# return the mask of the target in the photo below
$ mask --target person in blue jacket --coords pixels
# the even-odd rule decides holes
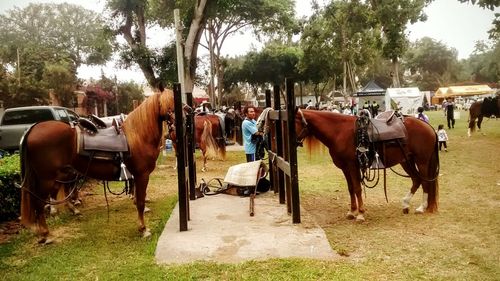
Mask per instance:
[[[242,123],[242,129],[243,143],[247,162],[251,162],[260,159],[256,159],[256,154],[257,138],[262,136],[261,135],[256,126],[256,122],[255,118],[256,116],[255,107],[249,106],[244,109],[245,119]]]

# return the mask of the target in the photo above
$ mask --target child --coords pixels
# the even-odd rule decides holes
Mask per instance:
[[[439,125],[438,126],[437,134],[438,138],[439,148],[440,152],[441,150],[442,145],[444,145],[444,151],[447,152],[447,145],[446,140],[447,142],[448,138],[446,131],[444,130],[444,126],[445,125],[441,124]]]
[[[427,123],[429,123],[429,119],[427,115],[422,112],[424,112],[424,108],[422,107],[418,107],[418,113],[414,116],[417,118]]]

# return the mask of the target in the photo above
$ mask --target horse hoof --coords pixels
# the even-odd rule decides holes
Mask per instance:
[[[151,209],[147,207],[144,208],[144,213],[147,213],[151,211]]]
[[[409,214],[409,208],[404,208],[403,210],[403,214]]]
[[[150,230],[147,228],[142,232],[142,238],[148,238],[152,236],[150,235],[152,235]]]
[[[364,222],[365,220],[364,215],[360,214],[356,217],[356,222]]]
[[[78,209],[74,209],[73,212],[74,215],[81,215],[81,213]]]
[[[346,216],[346,217],[348,220],[352,220],[356,218],[355,214],[351,212],[348,212]]]
[[[425,210],[424,209],[423,207],[420,207],[415,210],[415,214],[423,214]]]
[[[54,240],[47,237],[43,237],[38,240],[38,244],[43,245],[48,245],[53,243],[54,241]]]
[[[77,199],[78,200],[75,200],[73,204],[74,206],[78,206],[82,204],[81,200]]]

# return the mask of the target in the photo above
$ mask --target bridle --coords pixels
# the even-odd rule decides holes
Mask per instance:
[[[300,112],[301,119],[302,129],[297,136],[297,145],[301,147],[303,146],[303,143],[306,137],[308,136],[309,132],[308,128],[308,124],[305,118],[303,113],[299,107],[298,112],[299,114]]]

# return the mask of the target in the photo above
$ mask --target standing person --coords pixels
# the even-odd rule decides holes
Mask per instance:
[[[419,112],[414,116],[417,118],[427,123],[429,123],[429,119],[427,115],[422,112],[424,112],[424,108],[422,107],[418,107],[417,111]]]
[[[375,101],[373,101],[372,106],[372,116],[374,116],[374,117],[378,115],[379,106],[377,102]]]
[[[261,136],[257,129],[255,117],[256,115],[255,111],[255,107],[249,106],[244,108],[245,119],[242,123],[242,131],[244,148],[247,162],[251,162],[257,160],[256,157],[257,138]]]
[[[455,123],[454,114],[454,104],[451,98],[450,97],[446,103],[446,109],[447,124],[449,129],[455,128],[454,127]]]
[[[439,150],[441,151],[442,146],[444,145],[444,151],[447,152],[447,143],[448,137],[446,131],[444,130],[444,126],[445,125],[442,124],[438,125],[437,136],[438,136]]]
[[[367,100],[363,105],[363,109],[366,110],[371,111],[370,109],[371,105],[370,107],[370,101]]]

